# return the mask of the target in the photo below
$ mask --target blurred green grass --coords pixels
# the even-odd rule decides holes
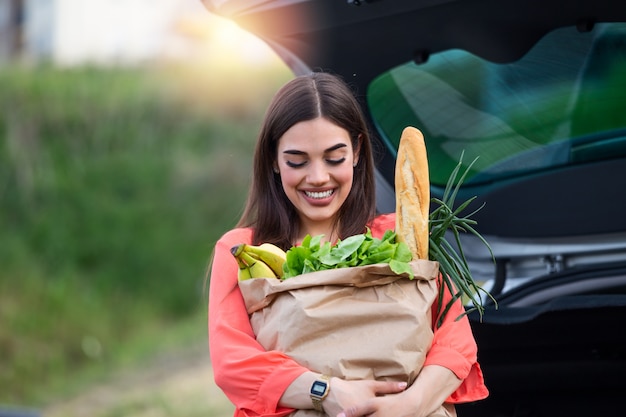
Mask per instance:
[[[112,369],[132,363],[165,349],[206,338],[206,297],[203,286],[206,268],[215,239],[235,224],[246,196],[254,139],[271,94],[292,75],[284,68],[233,69],[227,73],[213,73],[204,67],[154,66],[149,70],[82,67],[62,70],[43,65],[35,67],[12,66],[0,68],[0,361],[0,404],[41,405]]]

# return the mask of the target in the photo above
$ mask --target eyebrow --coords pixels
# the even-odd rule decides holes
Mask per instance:
[[[330,147],[323,151],[326,153],[332,152],[339,149],[347,147],[347,144],[343,143],[339,143],[335,145]],[[304,155],[307,153],[302,151],[293,149],[288,149],[282,152],[285,154],[296,155]]]

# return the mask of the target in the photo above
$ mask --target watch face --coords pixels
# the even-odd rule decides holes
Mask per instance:
[[[311,387],[311,393],[312,395],[321,396],[325,393],[326,390],[328,385],[326,382],[320,381],[315,381]]]

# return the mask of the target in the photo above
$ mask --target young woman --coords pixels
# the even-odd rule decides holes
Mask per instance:
[[[322,234],[331,242],[365,232],[367,226],[378,239],[396,224],[394,214],[375,215],[374,164],[367,126],[358,104],[349,87],[338,77],[323,72],[294,78],[278,91],[270,105],[260,132],[255,153],[251,190],[243,215],[237,227],[223,235],[215,247],[211,271],[208,320],[210,353],[216,382],[236,407],[235,416],[283,416],[295,411],[315,408],[309,391],[321,376],[305,368],[280,351],[266,351],[255,339],[238,284],[238,266],[229,249],[239,243],[257,244],[271,242],[285,249],[300,243],[307,234],[314,236]],[[477,359],[477,348],[467,320],[453,321],[457,314],[451,311],[443,325],[434,331],[434,338],[422,370],[414,383],[408,388],[405,383],[366,380],[348,381],[332,376],[326,398],[320,403],[328,416],[427,416],[442,405],[479,400],[488,395]],[[454,307],[459,314],[463,307],[459,304]],[[450,293],[441,302],[448,303]]]

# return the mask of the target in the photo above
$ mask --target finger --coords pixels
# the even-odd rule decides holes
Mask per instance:
[[[361,404],[363,405],[349,407],[338,414],[337,417],[362,417],[371,414],[376,411],[374,406],[368,402],[368,404]]]
[[[389,394],[401,392],[405,390],[407,386],[407,382],[383,381],[375,381],[376,385],[374,388],[376,394]]]

